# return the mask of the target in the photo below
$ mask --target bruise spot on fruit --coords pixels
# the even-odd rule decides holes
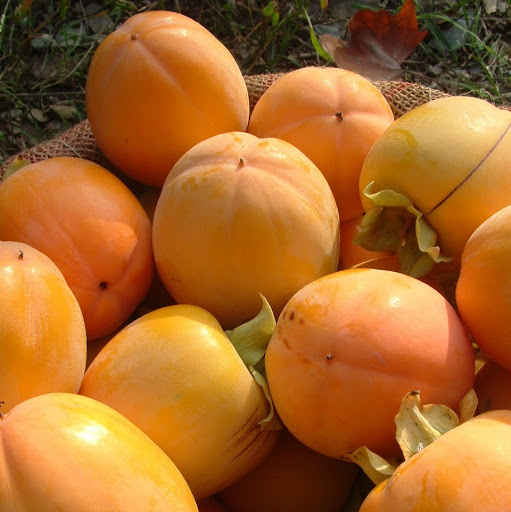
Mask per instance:
[[[286,318],[287,314],[287,310],[284,310],[282,314],[282,319],[284,320]]]
[[[105,290],[108,289],[108,283],[105,281],[103,281],[99,283],[99,286],[100,288]]]
[[[294,320],[295,316],[295,315],[294,311],[292,311],[289,316],[289,320],[291,321]]]
[[[302,318],[299,319],[299,324],[302,325],[305,323],[305,320]]]
[[[480,168],[496,149],[511,129],[511,123],[509,123],[501,135],[487,153],[481,160],[455,188],[450,192],[435,206],[427,213],[424,215],[430,215],[434,210],[438,208],[454,194],[476,171]]]

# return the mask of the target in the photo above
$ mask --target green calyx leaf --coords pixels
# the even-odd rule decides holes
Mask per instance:
[[[372,193],[371,188],[375,182],[370,182],[364,190],[364,194],[375,206],[365,214],[361,224],[361,230],[354,239],[354,243],[360,245],[367,250],[393,252],[398,255],[402,272],[417,278],[423,277],[430,272],[435,263],[452,260],[450,258],[442,255],[437,244],[437,235],[435,231],[429,224],[421,212],[417,209],[406,195],[387,189]]]
[[[354,463],[359,466],[375,485],[377,485],[383,481],[388,479],[396,471],[396,466],[377,454],[373,452],[365,446],[363,446],[343,457],[343,459]]]
[[[268,344],[276,326],[276,320],[270,305],[264,296],[260,294],[263,304],[261,309],[257,316],[233,329],[225,331],[228,337],[247,367],[254,366],[263,358]]]
[[[231,330],[225,330],[226,334],[250,372],[253,378],[262,389],[269,404],[270,410],[268,416],[260,422],[260,427],[264,429],[281,429],[282,425],[274,409],[273,403],[265,376],[264,357],[267,346],[272,336],[276,326],[276,320],[270,305],[264,296],[260,294],[263,303],[260,312],[252,319]]]

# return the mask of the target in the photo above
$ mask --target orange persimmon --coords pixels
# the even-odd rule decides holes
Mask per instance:
[[[45,255],[32,247],[20,242],[0,241],[0,344],[1,348],[0,367],[0,399],[2,403],[1,412],[8,412],[19,403],[34,396],[51,392],[78,392],[84,374],[87,350],[85,324],[78,302],[57,266]]]
[[[140,428],[165,451],[183,474],[197,500],[210,496],[242,476],[262,461],[270,453],[279,431],[263,427],[263,422],[269,415],[270,407],[263,390],[256,382],[217,321],[210,313],[196,306],[179,304],[160,308],[142,316],[125,327],[108,342],[90,364],[83,379],[80,393],[105,403],[118,411]]]
[[[348,70],[332,67],[307,66],[290,72],[281,77],[264,92],[254,107],[247,130],[260,137],[275,137],[288,141],[305,153],[318,167],[326,177],[337,203],[341,221],[351,219],[363,213],[359,192],[359,177],[363,162],[369,150],[377,139],[395,119],[386,98],[369,80],[358,74]]]
[[[469,237],[479,225],[495,212],[511,203],[511,174],[508,169],[511,158],[511,112],[498,108],[486,100],[464,96],[452,96],[434,100],[419,106],[408,112],[393,123],[369,150],[360,174],[360,192],[366,213],[363,224],[369,236],[359,238],[358,242],[364,247],[374,250],[387,250],[399,253],[404,271],[418,277],[428,272],[435,263],[451,258],[459,268],[462,251]]]
[[[383,456],[397,456],[399,451],[395,436],[394,418],[399,409],[402,397],[411,390],[420,390],[425,403],[440,403],[455,409],[459,402],[472,387],[475,373],[475,356],[469,336],[455,310],[439,292],[419,280],[398,272],[376,269],[350,269],[336,272],[315,281],[304,287],[291,298],[278,319],[276,328],[267,348],[265,360],[267,379],[276,410],[285,426],[303,443],[322,454],[333,457],[341,457],[363,445]]]
[[[462,253],[460,274],[456,286],[456,301],[460,315],[479,348],[490,358],[511,372],[511,332],[509,328],[509,322],[511,307],[511,206],[507,206],[494,213],[473,232],[466,244]]]
[[[0,511],[5,512],[36,511],[41,512],[86,512],[111,510],[127,512],[197,512],[197,506],[188,485],[174,464],[160,448],[123,416],[100,402],[72,393],[48,393],[23,401],[6,414],[0,414]]]
[[[109,171],[97,164],[77,157],[55,157],[24,166],[0,184],[0,239],[24,242],[44,253],[57,265],[77,299],[83,314],[88,338],[92,339],[106,335],[114,330],[127,320],[148,292],[154,273],[154,263],[151,238],[151,224],[145,211],[135,196],[122,181]]]
[[[291,296],[304,285],[337,269],[339,249],[339,217],[334,197],[322,173],[302,152],[287,142],[271,138],[261,139],[246,132],[230,132],[210,138],[196,145],[179,160],[167,178],[157,203],[153,223],[153,247],[158,274],[175,302],[199,305],[212,313],[225,329],[230,329],[255,316],[260,308],[260,292],[266,298],[277,316]]]
[[[89,67],[86,85],[86,107],[91,129],[99,146],[106,156],[116,167],[135,180],[148,185],[161,186],[175,162],[195,144],[211,136],[228,131],[247,129],[249,114],[248,91],[239,66],[229,50],[205,27],[187,16],[171,11],[157,10],[135,14],[104,39],[95,51]]]
[[[360,508],[360,512],[448,512],[452,511],[475,512],[500,512],[511,509],[511,466],[509,462],[511,458],[511,410],[497,410],[478,415],[447,432],[403,463],[399,466],[391,477],[377,485],[368,495]]]

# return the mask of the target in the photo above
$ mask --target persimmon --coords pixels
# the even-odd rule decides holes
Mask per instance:
[[[225,329],[230,329],[255,316],[260,308],[260,292],[267,299],[277,316],[293,293],[309,282],[337,269],[339,250],[339,214],[333,195],[322,173],[301,151],[283,140],[257,137],[246,132],[229,132],[208,139],[196,145],[179,160],[168,176],[157,203],[153,223],[153,250],[159,276],[175,301],[200,306],[212,313]]]
[[[127,320],[147,293],[154,274],[154,262],[151,237],[152,233],[151,224],[145,211],[135,196],[122,181],[100,165],[77,157],[54,157],[24,166],[0,184],[0,239],[24,242],[44,253],[57,265],[77,299],[83,314],[88,338],[93,339],[110,333]]]
[[[324,174],[332,190],[338,206],[341,222],[363,214],[359,191],[359,177],[363,162],[369,150],[382,133],[395,120],[392,111],[385,97],[369,80],[358,74],[348,70],[332,67],[307,66],[287,73],[274,82],[262,95],[256,103],[250,118],[248,131],[260,137],[275,137],[288,141],[305,153]]]
[[[367,236],[360,236],[357,242],[367,249],[392,251],[399,254],[403,271],[419,277],[429,272],[436,262],[451,260],[459,266],[464,246],[474,230],[492,214],[511,203],[511,175],[508,170],[511,157],[511,112],[498,108],[485,100],[466,96],[451,96],[430,101],[413,109],[395,121],[369,150],[360,174],[360,192],[366,213],[363,226]]]
[[[48,393],[23,401],[6,414],[0,414],[0,509],[4,512],[36,511],[45,512],[84,512],[113,510],[127,512],[197,512],[196,502],[185,480],[174,464],[160,448],[123,416],[100,402],[72,393]]]
[[[462,255],[460,272],[455,291],[457,304],[460,315],[479,348],[489,357],[504,368],[511,371],[511,333],[508,326],[511,303],[511,206],[507,206],[494,213],[472,233],[465,246]]]
[[[290,434],[287,429],[283,429],[274,448],[268,457],[251,472],[219,493],[220,500],[225,504],[231,512],[280,512],[284,511],[303,512],[336,512],[342,509],[349,495],[359,468],[354,464],[324,456],[307,447]]]
[[[344,221],[340,223],[340,239],[339,262],[339,270],[350,268],[356,265],[375,258],[390,256],[392,253],[380,251],[372,251],[364,249],[361,245],[353,243],[354,239],[361,230],[361,223],[364,215],[360,215]]]
[[[114,408],[135,424],[163,449],[181,471],[197,500],[210,496],[242,476],[262,461],[274,446],[279,431],[263,427],[270,412],[270,406],[262,388],[256,382],[217,320],[207,311],[196,306],[177,304],[154,310],[133,321],[110,340],[93,360],[83,379],[80,393],[100,401]]]
[[[86,87],[86,108],[91,129],[99,146],[108,159],[120,170],[137,181],[151,186],[161,186],[175,162],[191,147],[202,140],[220,133],[246,129],[249,117],[248,91],[239,66],[229,50],[204,26],[190,18],[177,12],[159,10],[136,13],[102,41],[96,50],[89,66]]]
[[[87,349],[87,343],[84,319],[78,303],[59,269],[47,256],[30,246],[20,242],[0,241],[0,342],[1,346],[0,369],[0,396],[3,412],[8,412],[19,403],[34,396],[51,392],[78,392],[84,374]]]
[[[507,410],[498,410],[480,414],[450,430],[400,465],[390,478],[377,485],[368,495],[360,508],[360,512],[406,512],[418,510],[422,512],[446,512],[454,510],[468,512],[498,512],[511,509],[511,495],[509,491],[511,484],[511,411]]]
[[[399,410],[401,398],[411,390],[420,390],[425,403],[441,403],[454,409],[473,385],[475,369],[474,353],[468,333],[453,307],[437,290],[419,280],[398,272],[376,269],[347,269],[325,276],[305,286],[290,299],[278,319],[275,331],[268,345],[265,358],[266,374],[274,405],[284,425],[304,444],[324,455],[339,458],[363,446],[383,456],[397,456],[399,451],[395,438],[394,417]]]

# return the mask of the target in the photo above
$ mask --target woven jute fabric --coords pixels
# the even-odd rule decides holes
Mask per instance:
[[[110,170],[116,174],[122,176],[108,160],[99,148],[91,131],[89,123],[86,119],[55,138],[25,150],[7,159],[0,168],[0,182],[7,167],[17,158],[26,160],[32,163],[56,156],[74,156],[90,160]],[[412,109],[426,102],[439,98],[449,96],[449,94],[415,83],[400,81],[377,81],[373,84],[379,89],[387,100],[396,119]],[[250,109],[252,110],[260,97],[275,81],[286,73],[275,73],[245,76],[250,102]]]

